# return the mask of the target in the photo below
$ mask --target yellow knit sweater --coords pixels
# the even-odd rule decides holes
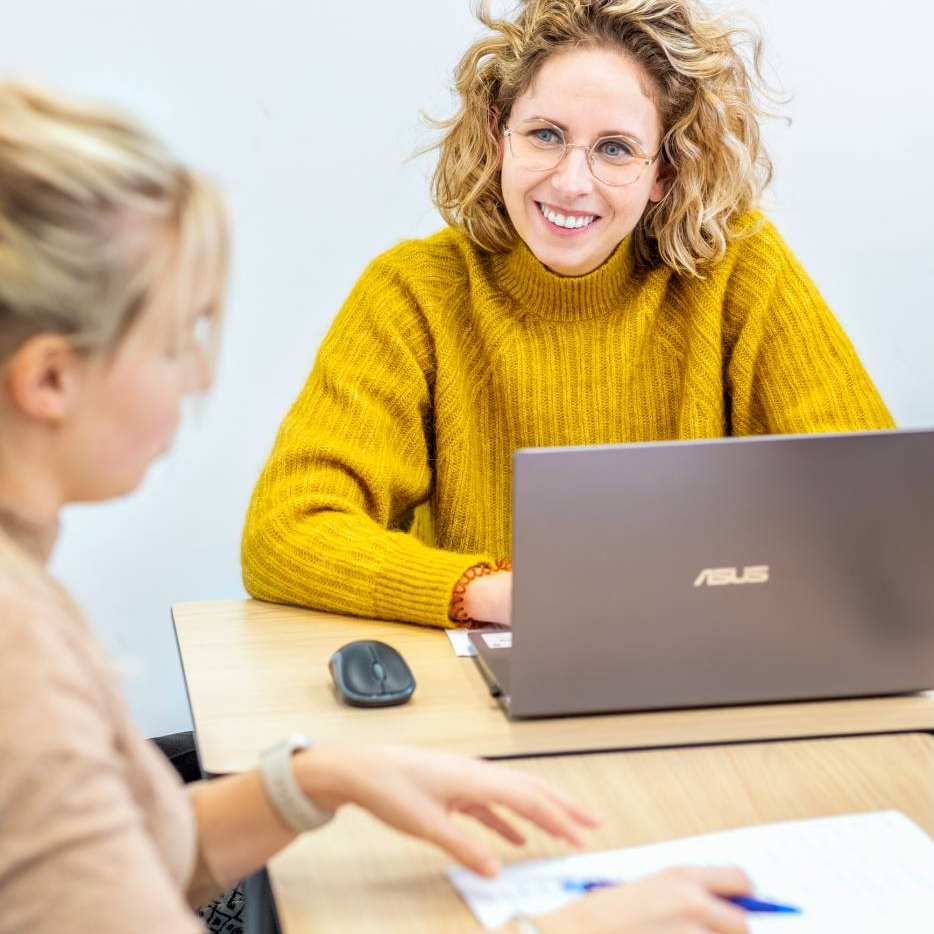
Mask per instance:
[[[679,277],[666,267],[635,272],[628,238],[601,268],[581,278],[562,278],[545,269],[522,243],[509,254],[489,255],[453,228],[426,239],[402,243],[374,261],[356,285],[323,342],[307,383],[285,419],[249,506],[242,546],[244,586],[257,598],[344,613],[446,626],[453,587],[468,566],[509,555],[511,544],[511,454],[521,447],[578,445],[771,433],[800,433],[892,427],[892,420],[851,344],[808,276],[772,225],[766,222],[756,235],[732,244],[726,257],[702,280]]]

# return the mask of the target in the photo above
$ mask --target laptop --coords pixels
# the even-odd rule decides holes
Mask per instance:
[[[768,436],[571,448],[522,449],[514,454],[513,635],[479,630],[470,633],[480,668],[508,715],[514,718],[908,693],[934,687],[934,429],[825,435]]]

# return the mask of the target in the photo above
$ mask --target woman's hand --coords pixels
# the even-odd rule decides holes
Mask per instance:
[[[464,608],[470,619],[479,622],[511,625],[512,571],[499,571],[491,574],[474,578],[467,586],[464,596]]]
[[[404,747],[373,746],[356,749],[320,746],[299,754],[294,760],[295,774],[300,786],[318,805],[335,810],[344,803],[355,803],[394,828],[437,845],[460,863],[483,876],[494,876],[500,869],[499,861],[489,844],[469,834],[451,818],[453,813],[468,814],[514,845],[523,845],[526,837],[494,805],[527,819],[553,836],[580,846],[580,828],[597,826],[598,820],[540,779],[506,767],[464,757]]]
[[[679,868],[665,871],[630,884],[593,893],[564,908],[535,919],[542,934],[570,934],[575,931],[590,934],[749,934],[745,911],[727,902],[722,896],[750,895],[752,886],[749,879],[741,870],[733,868]]]

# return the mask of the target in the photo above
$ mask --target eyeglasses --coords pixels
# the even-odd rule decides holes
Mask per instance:
[[[502,129],[508,140],[511,153],[518,163],[531,171],[545,172],[555,170],[571,149],[582,149],[586,154],[590,170],[595,179],[610,186],[620,187],[636,183],[646,168],[658,158],[659,152],[651,157],[639,151],[628,140],[616,136],[600,138],[591,145],[571,144],[567,142],[561,129],[545,121],[518,132],[507,126]]]

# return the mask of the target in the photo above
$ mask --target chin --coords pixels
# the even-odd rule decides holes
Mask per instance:
[[[598,254],[590,253],[582,256],[572,255],[551,249],[531,250],[542,264],[558,275],[568,277],[582,276],[592,272],[604,263],[613,251],[602,251]]]
[[[101,502],[128,496],[136,491],[142,484],[146,474],[142,474],[138,476],[115,479],[105,487],[101,486],[90,495],[84,498],[85,501]]]
[[[80,497],[84,501],[103,501],[125,497],[137,491],[142,485],[146,478],[152,461],[148,460],[144,463],[111,475],[98,477],[94,488],[86,491],[87,495]]]

